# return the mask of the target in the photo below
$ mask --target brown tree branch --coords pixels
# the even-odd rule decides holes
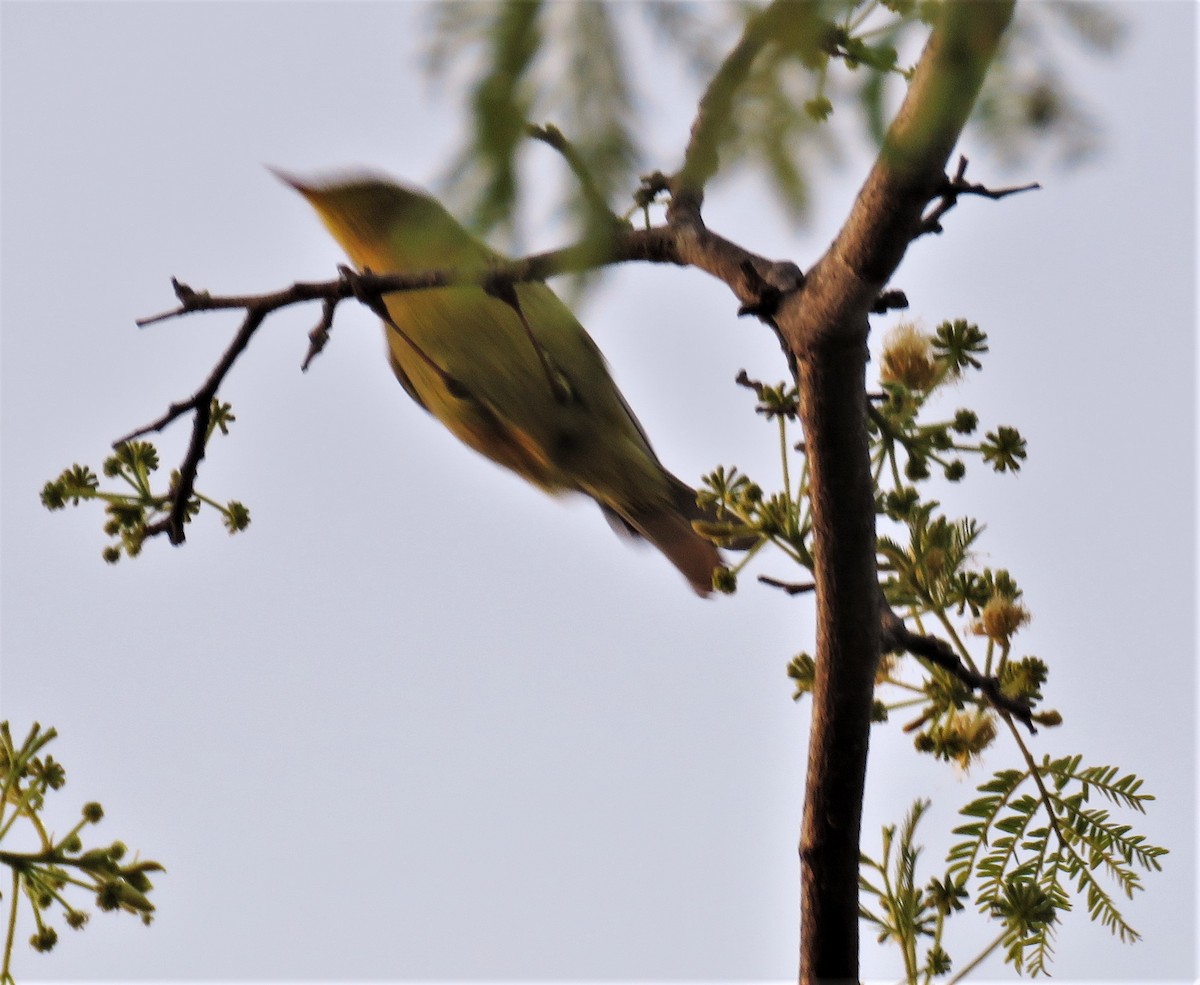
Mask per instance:
[[[1031,708],[1027,703],[1004,694],[998,679],[980,674],[966,666],[948,643],[934,636],[915,633],[909,630],[901,618],[885,602],[881,602],[882,651],[902,650],[925,659],[948,672],[968,688],[981,694],[996,708],[1022,722],[1032,734],[1036,734]]]
[[[813,592],[816,588],[815,584],[810,582],[798,583],[786,582],[764,575],[759,575],[757,580],[761,583],[771,587],[779,589],[792,596],[809,593]]]
[[[966,194],[979,196],[994,200],[999,200],[1012,195],[1027,191],[1040,189],[1040,184],[1036,182],[999,189],[990,189],[983,185],[966,181],[965,176],[968,160],[964,155],[960,155],[955,174],[952,178],[948,178],[941,191],[939,203],[923,217],[917,235],[939,234],[944,230],[940,223],[941,218],[957,204],[959,196]]]
[[[865,375],[868,315],[913,240],[920,234],[923,212],[946,185],[945,169],[1013,9],[1009,2],[947,2],[920,59],[904,101],[889,130],[883,148],[833,245],[808,273],[802,288],[782,298],[774,320],[796,361],[804,432],[810,471],[817,606],[816,670],[804,817],[801,834],[801,983],[857,982],[859,964],[858,869],[861,816],[875,675],[881,648],[873,483],[869,467]]]
[[[237,334],[204,384],[188,400],[172,405],[161,418],[113,443],[114,447],[153,431],[158,432],[188,411],[193,413],[192,433],[185,456],[171,490],[172,508],[163,519],[147,526],[146,537],[166,533],[171,544],[180,545],[186,540],[184,527],[200,461],[204,458],[213,402],[220,385],[236,360],[245,349],[267,314],[266,310],[250,308]]]

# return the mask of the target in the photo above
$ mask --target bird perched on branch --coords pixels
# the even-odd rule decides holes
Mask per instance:
[[[376,308],[384,319],[391,367],[407,393],[467,445],[549,493],[577,491],[594,498],[615,530],[645,538],[663,553],[701,595],[708,595],[721,558],[713,544],[696,532],[690,521],[715,519],[696,505],[696,492],[665,469],[611,377],[602,354],[565,304],[543,282],[514,283],[493,281],[488,289],[473,285],[388,293]],[[275,172],[308,200],[357,269],[380,275],[439,270],[477,276],[481,284],[503,258],[469,233],[432,197],[376,177],[361,177],[328,184],[314,184]]]

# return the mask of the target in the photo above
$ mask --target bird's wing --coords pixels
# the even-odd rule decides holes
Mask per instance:
[[[390,344],[387,344],[387,355],[392,371],[402,387],[415,403],[428,413],[432,413],[426,402],[422,399],[409,376],[397,359]],[[385,325],[385,330],[389,327]]]

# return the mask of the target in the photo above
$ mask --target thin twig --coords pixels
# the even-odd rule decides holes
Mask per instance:
[[[168,424],[189,410],[194,413],[192,433],[186,453],[171,491],[172,506],[167,516],[147,526],[146,536],[155,536],[165,531],[170,542],[176,546],[186,540],[184,527],[200,461],[204,458],[213,401],[222,382],[269,312],[261,308],[252,307],[248,310],[241,327],[219,362],[203,385],[187,402],[172,405],[164,416],[154,423],[136,431],[114,443],[114,447],[151,431],[160,431]]]
[[[1020,734],[1009,720],[1007,723],[1013,735],[1019,749],[1029,769],[1030,775],[1038,788],[1046,807],[1047,813],[1060,845],[1064,850],[1069,851],[1078,856],[1073,847],[1064,834],[1059,824],[1057,816],[1054,810],[1054,803],[1046,786],[1036,763],[1031,753],[1025,745]],[[1086,869],[1086,864],[1080,859]]]
[[[900,289],[889,289],[880,293],[869,310],[871,314],[883,314],[890,310],[908,309],[909,304],[906,294]]]
[[[716,71],[698,105],[681,169],[671,180],[672,201],[667,217],[686,215],[697,219],[706,184],[719,170],[719,148],[730,134],[736,96],[747,80],[755,59],[767,45],[804,35],[796,24],[797,18],[817,17],[817,4],[797,4],[792,0],[775,0],[748,21],[741,37]]]
[[[793,596],[810,592],[815,591],[815,584],[810,582],[804,583],[794,583],[781,581],[765,575],[759,575],[757,580],[761,583],[782,590],[787,594]]]
[[[592,216],[604,224],[623,228],[627,225],[613,212],[581,157],[570,142],[557,127],[551,124],[539,125],[528,123],[525,128],[527,136],[545,143],[560,154],[571,169],[579,183],[581,191]]]
[[[302,371],[306,372],[314,358],[321,353],[328,342],[332,328],[332,321],[337,304],[336,300],[328,298],[323,300],[321,321],[309,332],[310,345],[301,366]]]
[[[1040,184],[1036,182],[999,189],[990,189],[983,185],[966,181],[965,176],[968,160],[964,155],[960,155],[954,177],[948,179],[941,190],[938,204],[922,218],[915,238],[929,233],[940,234],[943,230],[940,219],[955,206],[960,195],[975,195],[997,200],[1022,192],[1040,189]]]

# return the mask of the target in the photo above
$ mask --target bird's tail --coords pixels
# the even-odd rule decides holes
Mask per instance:
[[[609,523],[619,534],[645,539],[655,546],[687,579],[698,595],[707,596],[713,591],[713,575],[724,563],[716,546],[696,531],[692,525],[693,520],[712,522],[718,518],[697,504],[695,491],[684,482],[668,474],[671,485],[671,501],[648,506],[631,508],[601,503],[601,509]],[[749,544],[733,543],[733,549],[745,549]]]

